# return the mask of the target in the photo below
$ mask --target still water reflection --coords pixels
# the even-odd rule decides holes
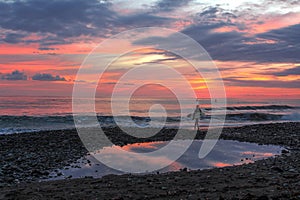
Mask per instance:
[[[260,145],[253,143],[242,142],[227,140],[219,140],[215,147],[205,158],[201,159],[198,158],[198,153],[202,143],[202,140],[195,140],[187,151],[174,163],[158,171],[160,172],[177,171],[186,167],[189,170],[213,168],[245,164],[277,155],[279,155],[283,147],[272,145]],[[147,143],[140,143],[132,144],[121,147],[118,146],[106,147],[95,153],[95,157],[99,155],[114,159],[113,161],[119,164],[119,170],[112,169],[102,164],[91,155],[88,155],[69,166],[57,172],[51,173],[51,179],[60,179],[68,177],[76,178],[88,176],[97,177],[101,177],[108,174],[122,174],[122,166],[126,165],[139,166],[142,168],[143,166],[156,165],[156,162],[164,162],[168,163],[169,161],[168,155],[164,155],[157,157],[153,160],[146,156],[142,156],[137,160],[133,160],[129,157],[122,155],[115,155],[116,149],[121,149],[132,152],[141,153],[152,152],[166,145],[169,142],[151,142]],[[189,141],[179,140],[174,147],[182,145]],[[62,173],[61,177],[56,175]],[[145,173],[149,173],[146,170]]]

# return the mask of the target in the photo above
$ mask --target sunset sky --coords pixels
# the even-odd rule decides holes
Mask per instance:
[[[300,99],[300,0],[255,0],[249,1],[225,0],[142,0],[138,1],[116,0],[107,1],[99,0],[0,0],[0,96],[28,95],[55,96],[71,96],[76,74],[84,59],[98,44],[113,35],[133,28],[150,27],[159,27],[168,28],[188,35],[205,48],[220,71],[226,88],[227,96],[231,98],[275,98]],[[122,42],[118,41],[104,52],[99,52],[108,57],[118,52],[121,45],[146,47],[142,50],[133,52],[114,63],[112,69],[102,77],[103,87],[99,89],[99,93],[105,96],[107,91],[111,90],[114,84],[127,69],[133,66],[151,63],[154,67],[163,64],[172,66],[182,73],[191,73],[186,62],[174,55],[149,46],[141,42]],[[189,77],[189,81],[200,97],[207,97],[205,81],[198,77]],[[88,87],[96,81],[86,73],[87,80],[79,80]],[[154,86],[146,90],[155,94],[160,88]],[[132,80],[125,84],[135,84],[136,80]],[[147,41],[151,40],[150,36]]]

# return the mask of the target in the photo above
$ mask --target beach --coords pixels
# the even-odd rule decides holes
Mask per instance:
[[[95,178],[89,177],[77,179],[67,178],[65,180],[41,181],[49,176],[49,172],[69,165],[87,153],[75,130],[48,131],[5,135],[0,135],[1,153],[0,188],[1,192],[0,199],[172,199],[272,199],[300,199],[300,122],[291,122],[289,123],[280,123],[262,124],[239,127],[224,128],[220,138],[227,140],[233,140],[263,144],[271,144],[285,147],[281,155],[252,163],[243,165],[201,170],[189,170],[184,168],[177,172],[140,175],[127,174],[123,175],[108,175],[101,178]],[[173,138],[176,133],[175,129],[164,129],[156,135],[149,138],[134,138],[125,134],[119,128],[105,128],[104,131],[114,144],[122,146],[130,143],[156,141],[167,141]],[[206,130],[198,132],[196,139],[204,139]],[[60,176],[59,172],[55,176]]]
[[[105,0],[0,0],[0,200],[87,199],[219,199],[300,200],[300,36],[300,1],[243,0],[239,1],[157,0],[145,1]]]

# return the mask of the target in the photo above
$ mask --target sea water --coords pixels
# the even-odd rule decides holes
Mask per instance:
[[[110,99],[106,98],[97,98],[95,99],[81,99],[80,103],[83,111],[91,105],[91,103],[95,103],[95,114],[91,112],[91,116],[85,114],[86,120],[84,126],[91,127],[101,125],[101,127],[119,126],[148,128],[146,127],[160,127],[175,128],[179,127],[187,129],[193,129],[193,122],[191,115],[197,102],[192,99],[182,100],[180,105],[175,101],[167,99],[133,99],[129,104],[123,99],[117,100],[117,109],[117,114],[112,114],[111,108],[112,108]],[[47,130],[55,130],[75,128],[73,115],[81,116],[80,112],[74,113],[72,110],[72,97],[44,97],[46,96],[34,97],[15,96],[13,97],[0,97],[0,134],[6,134]],[[226,112],[226,118],[224,126],[240,126],[260,123],[291,122],[300,121],[300,101],[296,99],[294,100],[254,100],[227,99],[227,105],[224,107],[217,107],[215,111],[222,113]],[[211,125],[216,126],[223,126],[222,119],[219,123],[211,124],[211,117],[218,118],[218,114],[211,116],[211,99],[201,99],[199,102],[202,109],[205,113],[205,117],[200,122],[201,127],[205,128]],[[97,120],[89,120],[89,117],[94,119],[94,115],[97,116]],[[116,125],[116,116],[118,120]],[[131,111],[128,114],[127,110]]]

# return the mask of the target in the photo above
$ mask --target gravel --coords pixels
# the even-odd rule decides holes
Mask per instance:
[[[88,153],[83,146],[75,130],[51,131],[5,135],[0,135],[0,160],[0,199],[200,199],[300,199],[300,123],[294,123],[284,123],[246,126],[242,127],[227,128],[223,130],[221,138],[226,139],[284,146],[288,150],[283,150],[281,156],[257,161],[251,164],[205,170],[188,171],[183,169],[178,172],[173,172],[161,174],[135,175],[128,174],[124,175],[110,175],[97,179],[87,178],[40,182],[38,181],[49,177],[49,172],[66,166]],[[106,128],[105,133],[115,144],[123,146],[130,143],[154,141],[163,141],[172,139],[177,131],[172,129],[164,129],[153,137],[141,139],[126,135],[119,128]],[[205,136],[206,130],[197,134],[196,138],[200,139]]]

